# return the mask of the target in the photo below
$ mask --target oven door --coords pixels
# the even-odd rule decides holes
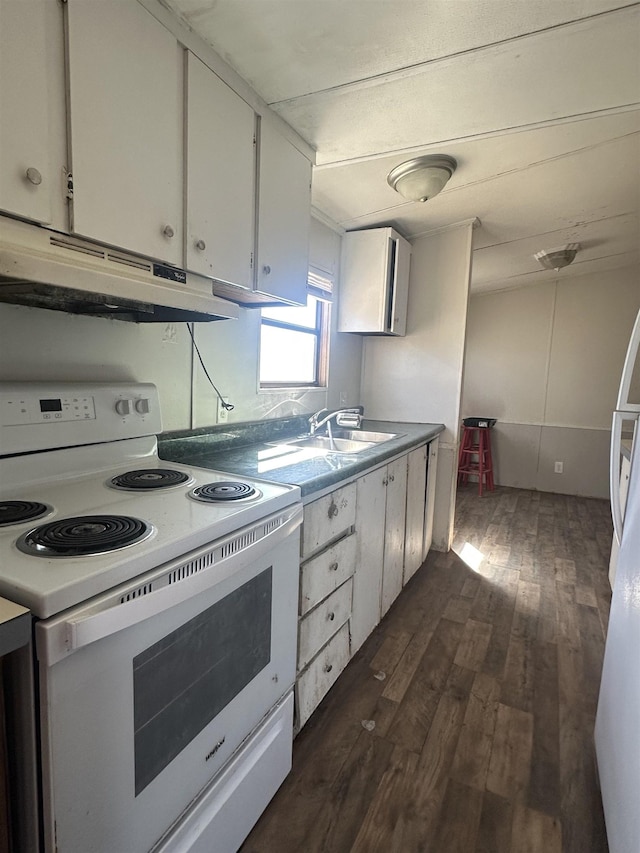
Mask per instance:
[[[35,626],[40,678],[45,848],[62,852],[148,851],[229,761],[274,706],[291,689],[295,676],[300,504],[280,514],[164,566],[123,587]]]

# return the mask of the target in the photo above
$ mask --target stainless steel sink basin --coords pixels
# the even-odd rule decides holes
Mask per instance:
[[[286,441],[281,443],[290,446],[319,449],[327,452],[350,453],[357,453],[369,448],[375,446],[375,442],[359,441],[336,437],[332,439],[327,436],[312,435]]]
[[[337,438],[360,442],[366,442],[374,444],[378,444],[398,437],[403,434],[393,433],[388,433],[362,430],[358,429],[346,429],[338,428],[333,430],[333,436]]]
[[[397,437],[402,434],[377,432],[355,429],[353,430],[338,428],[332,431],[332,437],[325,435],[309,435],[279,442],[282,445],[304,448],[312,448],[328,452],[352,454],[360,452]]]

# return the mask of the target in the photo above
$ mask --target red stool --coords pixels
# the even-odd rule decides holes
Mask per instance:
[[[483,495],[483,486],[490,491],[494,490],[493,470],[491,448],[490,430],[493,423],[485,419],[480,422],[488,424],[484,426],[472,426],[464,424],[462,428],[462,438],[459,451],[458,478],[458,484],[468,483],[470,474],[478,477],[479,495]]]

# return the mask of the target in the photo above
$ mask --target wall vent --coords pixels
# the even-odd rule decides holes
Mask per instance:
[[[85,254],[90,256],[104,259],[106,255],[105,251],[99,247],[94,245],[77,242],[57,236],[50,236],[50,245],[70,251]]]

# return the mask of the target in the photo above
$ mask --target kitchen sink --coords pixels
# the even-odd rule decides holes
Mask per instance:
[[[356,429],[333,428],[333,437],[348,440],[359,442],[365,442],[373,444],[379,444],[398,437],[404,434],[379,432]]]
[[[328,436],[322,435],[309,435],[296,439],[288,440],[282,443],[289,446],[318,449],[328,452],[349,453],[358,453],[371,447],[375,446],[375,442],[359,441],[335,437],[333,439]]]
[[[279,442],[279,444],[291,447],[310,448],[321,450],[328,452],[352,454],[364,451],[384,442],[399,436],[401,434],[376,432],[355,429],[353,430],[339,428],[332,431],[332,437],[325,435],[309,435]]]

